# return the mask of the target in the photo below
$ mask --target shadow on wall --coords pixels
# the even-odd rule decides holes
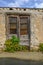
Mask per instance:
[[[27,60],[23,60],[15,58],[11,58],[5,57],[4,58],[0,58],[0,65],[43,65],[43,61],[39,61]]]

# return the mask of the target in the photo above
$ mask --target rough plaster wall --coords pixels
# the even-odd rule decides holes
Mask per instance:
[[[5,28],[5,15],[4,14],[0,14],[0,47],[3,47],[4,45],[4,43],[6,39]]]
[[[42,43],[43,41],[43,13],[42,15]]]
[[[42,28],[43,24],[42,26],[42,14],[38,13],[33,13],[35,14],[31,14],[31,46],[34,47],[39,45],[39,43],[43,42],[43,33],[42,30],[43,32]]]

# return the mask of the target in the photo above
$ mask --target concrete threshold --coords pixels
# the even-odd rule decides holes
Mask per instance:
[[[43,53],[39,52],[16,52],[12,53],[4,52],[0,52],[0,58],[7,58],[5,57],[12,58],[16,58],[26,60],[34,60],[39,61],[43,61]]]

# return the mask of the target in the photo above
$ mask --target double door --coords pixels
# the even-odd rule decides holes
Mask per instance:
[[[20,44],[23,45],[29,45],[30,35],[30,17],[28,16],[19,16],[12,15],[8,16],[8,28],[9,32],[8,33],[10,38],[12,35],[15,35],[20,38]]]

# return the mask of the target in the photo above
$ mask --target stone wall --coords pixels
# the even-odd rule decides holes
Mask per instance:
[[[43,25],[42,22],[43,24],[42,16],[43,18],[42,14],[38,13],[34,13],[34,15],[32,12],[31,17],[31,47],[35,47],[34,48],[38,47],[39,43],[43,43]]]
[[[28,13],[30,16],[30,22],[31,34],[31,42],[30,40],[31,47],[35,47],[34,48],[38,46],[40,42],[41,44],[43,41],[43,9],[30,9],[26,8],[28,9],[18,8],[12,8],[12,10],[11,10],[8,8],[0,8],[0,48],[2,46],[3,48],[4,44],[4,43],[6,39],[6,29],[5,24],[6,26],[5,22],[6,24],[5,15],[6,13],[10,13],[13,14],[11,13],[19,14],[23,14],[23,13],[27,15]]]
[[[0,48],[4,47],[5,39],[6,41],[6,36],[5,31],[6,33],[5,28],[5,15],[1,13],[0,14]]]

